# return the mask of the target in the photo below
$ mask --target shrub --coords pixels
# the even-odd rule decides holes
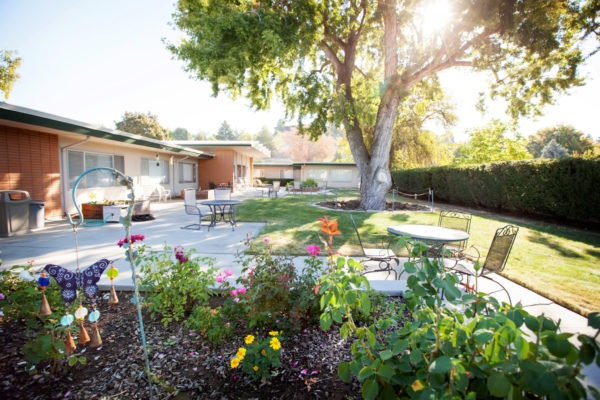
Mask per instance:
[[[446,272],[437,261],[422,258],[418,262],[413,259],[403,265],[409,276],[407,282],[409,288],[405,293],[408,308],[412,311],[412,320],[404,320],[401,329],[390,330],[390,326],[399,325],[393,316],[383,316],[370,326],[357,326],[350,310],[354,307],[366,314],[370,313],[370,304],[360,287],[368,288],[368,282],[360,273],[360,264],[353,260],[337,262],[337,269],[321,280],[321,327],[328,330],[333,321],[341,324],[340,333],[342,338],[356,337],[352,346],[353,361],[339,363],[338,374],[346,382],[354,375],[362,382],[362,394],[365,399],[385,398],[464,398],[468,399],[497,397],[514,398],[586,398],[586,390],[580,381],[583,365],[600,362],[600,348],[595,336],[579,335],[580,348],[568,341],[573,335],[559,332],[559,324],[543,316],[534,317],[520,307],[499,303],[495,298],[479,293],[463,293],[457,288],[458,278],[455,274]],[[589,325],[600,330],[600,313],[591,313],[589,319]],[[414,258],[427,247],[417,242],[411,251]],[[524,332],[525,327],[530,331],[530,335]]]
[[[252,335],[245,336],[245,344],[248,346],[239,348],[234,358],[230,362],[231,368],[237,368],[241,366],[243,371],[249,375],[254,379],[262,378],[267,379],[271,377],[273,368],[281,365],[280,359],[281,349],[281,343],[279,337],[279,332],[275,331],[271,331],[268,338],[256,338]]]
[[[212,266],[214,261],[212,258],[192,258],[190,253],[194,250],[185,251],[182,247],[178,246],[173,249],[165,245],[163,252],[146,252],[146,248],[143,246],[138,249],[142,275],[141,286],[146,291],[145,300],[152,317],[159,314],[165,326],[172,321],[176,321],[187,318],[192,312],[194,306],[207,306],[209,297],[213,292],[209,289],[214,283],[215,270]]]
[[[303,186],[308,187],[317,187],[318,185],[317,181],[313,178],[307,178],[307,179],[301,182]]]
[[[403,191],[415,191],[430,187],[434,189],[435,199],[455,204],[507,211],[515,211],[532,215],[550,216],[568,220],[600,223],[600,191],[596,190],[594,182],[600,181],[600,159],[565,158],[563,159],[514,161],[455,167],[448,166],[398,171],[392,173],[394,186]]]

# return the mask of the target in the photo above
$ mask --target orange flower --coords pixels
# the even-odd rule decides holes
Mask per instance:
[[[318,218],[319,221],[321,221],[320,227],[322,228],[322,232],[326,234],[331,236],[336,235],[341,235],[341,233],[338,229],[338,221],[336,220],[329,221],[327,216],[324,216],[324,218]]]

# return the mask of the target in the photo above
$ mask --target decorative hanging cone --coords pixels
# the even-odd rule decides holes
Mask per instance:
[[[76,348],[76,346],[70,332],[70,330],[67,330],[67,336],[65,340],[65,345],[64,352],[67,357],[68,357],[73,353]]]
[[[119,301],[115,290],[114,287],[114,285],[111,285],[110,297],[109,298],[108,304],[114,305],[118,304]]]
[[[99,329],[98,331],[97,323],[94,323],[93,334],[90,345],[92,347],[98,347],[102,345],[102,340],[100,336]]]
[[[48,316],[53,313],[46,298],[45,293],[43,290],[42,295],[42,300],[40,309],[39,314],[40,317],[44,317]]]
[[[78,342],[80,345],[84,345],[90,341],[90,339],[89,335],[86,330],[84,326],[84,323],[83,318],[80,322],[79,326],[80,328],[80,332]]]

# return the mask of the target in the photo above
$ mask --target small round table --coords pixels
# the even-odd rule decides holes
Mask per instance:
[[[388,232],[397,236],[407,235],[414,239],[432,243],[429,250],[434,256],[434,258],[443,258],[445,244],[451,242],[459,242],[467,240],[470,237],[468,233],[460,230],[441,227],[428,225],[420,225],[408,224],[404,225],[397,225],[388,227]]]
[[[236,213],[235,209],[236,205],[240,204],[242,202],[239,200],[210,200],[201,202],[202,205],[206,205],[210,208],[211,212],[211,222],[208,229],[215,226],[217,222],[217,216],[220,215],[222,220],[231,224],[233,230],[236,225]]]

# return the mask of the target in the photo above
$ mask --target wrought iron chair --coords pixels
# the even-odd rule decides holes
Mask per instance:
[[[211,213],[205,211],[197,206],[196,199],[196,189],[184,189],[184,205],[186,214],[191,215],[197,215],[200,222],[187,225],[180,229],[187,229],[200,230],[202,225],[202,218],[207,216],[211,216]]]
[[[213,208],[214,208],[215,218],[220,215],[221,220],[228,222],[232,221],[233,205],[214,205]],[[214,190],[214,200],[231,200],[231,188],[218,188]]]
[[[471,277],[484,278],[489,280],[500,286],[503,291],[507,294],[510,303],[512,306],[512,301],[509,293],[505,287],[497,281],[488,276],[489,274],[502,272],[505,267],[517,235],[519,227],[508,225],[497,229],[482,267],[478,272],[458,262],[451,270],[459,274],[461,278],[466,277],[468,286]]]
[[[467,233],[470,233],[470,229],[472,216],[471,214],[451,211],[446,210],[442,210],[439,215],[438,226],[448,228],[460,230]],[[459,242],[454,242],[450,248],[446,247],[451,250],[453,249],[462,250],[466,249],[467,240]]]
[[[364,271],[363,275],[376,272],[387,272],[389,276],[393,271],[395,279],[398,279],[397,271],[393,268],[392,263],[393,261],[398,267],[399,263],[398,258],[390,247],[391,243],[391,238],[387,235],[369,235],[365,241],[365,236],[361,237],[354,219],[352,215],[349,216],[351,220],[364,256],[366,259],[362,260],[361,264],[371,261],[378,262],[380,268]],[[374,240],[376,238],[379,240]]]

